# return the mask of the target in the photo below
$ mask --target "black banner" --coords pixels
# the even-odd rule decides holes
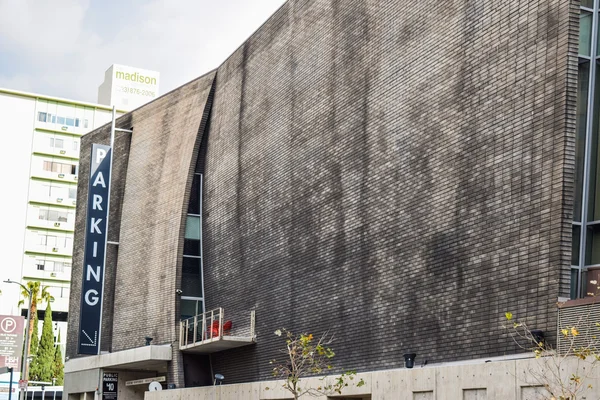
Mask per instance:
[[[103,383],[102,392],[103,400],[117,400],[118,394],[118,373],[104,373],[103,379]]]
[[[102,297],[106,252],[106,233],[109,204],[110,173],[112,152],[110,146],[93,144],[90,165],[90,176],[88,188],[88,193],[83,270],[80,316],[80,325],[78,335],[78,354],[98,355],[100,351],[100,339],[102,308]]]

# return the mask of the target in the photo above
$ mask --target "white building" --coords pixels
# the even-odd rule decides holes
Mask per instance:
[[[0,88],[0,119],[4,140],[1,159],[4,187],[1,204],[4,214],[1,229],[0,252],[2,259],[0,266],[0,282],[8,279],[19,281],[24,284],[28,281],[40,281],[48,290],[55,300],[51,304],[56,333],[62,332],[61,339],[65,341],[71,271],[71,262],[75,214],[80,137],[89,131],[111,121],[111,107]],[[26,315],[26,305],[17,306],[21,298],[19,285],[0,283],[0,315]],[[46,303],[38,306],[41,314],[45,309]]]

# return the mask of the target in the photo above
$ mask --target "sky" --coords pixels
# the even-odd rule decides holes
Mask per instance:
[[[95,103],[97,99],[97,90],[104,78],[104,72],[113,64],[121,64],[160,72],[160,94],[165,93],[217,67],[283,4],[285,0],[49,0],[0,0],[0,87]]]

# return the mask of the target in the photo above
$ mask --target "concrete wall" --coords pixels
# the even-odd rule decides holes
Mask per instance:
[[[343,391],[342,395],[314,397],[319,400],[337,399],[406,400],[541,400],[546,393],[542,384],[554,382],[535,378],[539,376],[552,376],[548,369],[553,364],[553,360],[522,359],[524,360],[498,361],[460,365],[391,370],[357,374],[357,379],[363,378],[365,385],[359,388],[352,385]],[[259,382],[211,387],[194,388],[145,393],[145,400],[272,400],[293,399],[289,393],[280,387],[281,382],[265,381]],[[596,384],[600,378],[600,370],[596,367],[586,372],[588,378],[583,385],[592,384],[593,388],[585,390],[578,395],[586,394],[588,399],[600,398],[600,387]],[[560,365],[563,382],[569,382],[570,374],[576,371],[577,360],[569,359]],[[306,386],[316,387],[324,383],[318,379],[313,378],[304,382]]]

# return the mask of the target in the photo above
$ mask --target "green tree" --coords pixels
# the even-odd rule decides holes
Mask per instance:
[[[55,378],[55,385],[62,386],[64,381],[64,365],[62,359],[62,353],[60,348],[61,338],[59,330],[57,343],[55,348],[54,361],[54,365],[53,378]]]
[[[35,317],[36,322],[37,320],[37,316],[38,304],[44,302],[48,302],[53,299],[49,292],[48,293],[47,287],[43,287],[39,281],[28,281],[26,286],[30,290],[32,294],[30,314],[29,334],[30,342],[29,350],[29,354],[35,354],[32,350],[31,340],[34,326],[33,321]],[[19,307],[25,304],[25,300],[28,300],[29,294],[24,288],[21,293],[24,299],[20,300],[18,304]],[[36,324],[37,329],[37,322]]]
[[[52,382],[52,378],[54,374],[54,365],[55,351],[53,330],[52,323],[52,314],[50,302],[48,302],[45,313],[42,329],[42,333],[37,353],[33,359],[30,366],[30,380],[48,382]]]

